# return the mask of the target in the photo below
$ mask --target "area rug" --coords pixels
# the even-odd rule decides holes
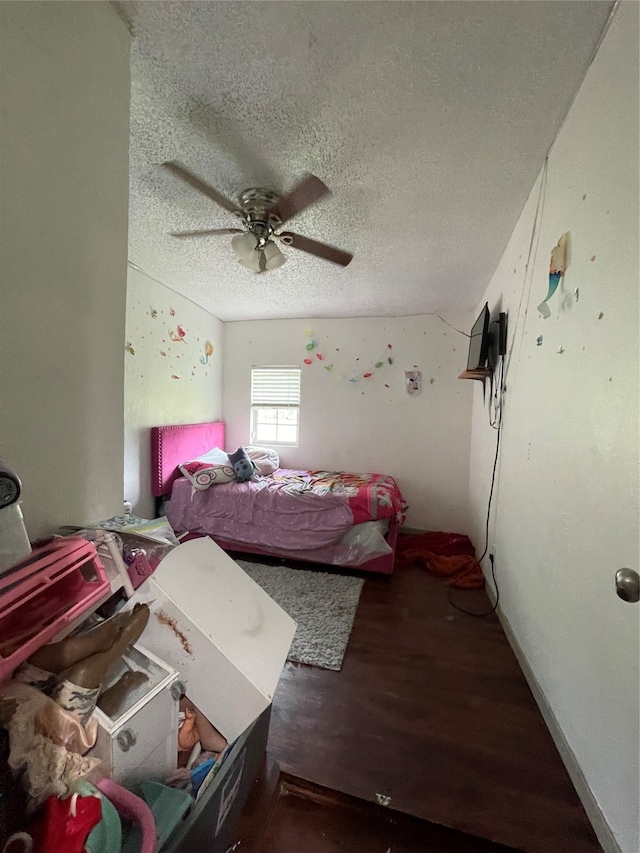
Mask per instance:
[[[300,570],[277,565],[266,565],[237,559],[238,564],[297,622],[297,630],[288,656],[289,660],[336,671],[340,670],[351,632],[364,580],[360,578],[313,571]]]

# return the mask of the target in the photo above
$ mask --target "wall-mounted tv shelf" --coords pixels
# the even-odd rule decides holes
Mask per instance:
[[[473,370],[465,370],[457,377],[460,379],[471,379],[484,381],[492,377],[493,370],[489,368],[478,368]]]

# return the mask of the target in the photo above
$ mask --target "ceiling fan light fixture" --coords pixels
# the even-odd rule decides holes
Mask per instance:
[[[250,262],[245,264],[253,269],[252,263],[255,250],[258,244],[258,239],[252,234],[247,232],[233,237],[231,241],[232,249],[240,260]],[[256,266],[257,264],[257,255],[256,257]]]
[[[256,251],[252,251],[250,255],[246,258],[239,258],[239,263],[246,268],[250,269],[252,271],[257,273],[261,272],[260,265],[260,252]]]
[[[269,270],[275,269],[280,267],[287,261],[287,257],[282,253],[274,242],[269,241],[265,244],[263,252],[265,260],[266,269]]]

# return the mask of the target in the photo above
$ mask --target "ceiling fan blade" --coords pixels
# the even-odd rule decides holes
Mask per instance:
[[[287,245],[345,267],[351,262],[354,256],[350,253],[344,251],[330,245],[316,241],[293,232],[282,232],[279,236],[283,238],[283,242]]]
[[[268,213],[278,218],[280,222],[284,223],[297,214],[323,197],[331,194],[328,188],[318,177],[308,173],[293,190],[279,200]]]
[[[233,228],[222,228],[220,229],[214,229],[193,231],[181,232],[172,232],[170,236],[181,239],[183,238],[200,237],[235,234],[244,233],[243,229]]]
[[[204,194],[223,208],[234,214],[239,210],[239,206],[228,199],[213,188],[189,172],[176,162],[166,162],[161,165],[170,171],[187,183]]]

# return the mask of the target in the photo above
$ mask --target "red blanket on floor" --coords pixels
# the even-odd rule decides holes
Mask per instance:
[[[430,533],[400,535],[398,539],[395,562],[396,566],[411,565],[417,564],[423,566],[432,574],[442,577],[446,585],[456,588],[469,589],[484,587],[484,576],[475,555],[475,549],[467,536],[453,533],[429,532]]]

